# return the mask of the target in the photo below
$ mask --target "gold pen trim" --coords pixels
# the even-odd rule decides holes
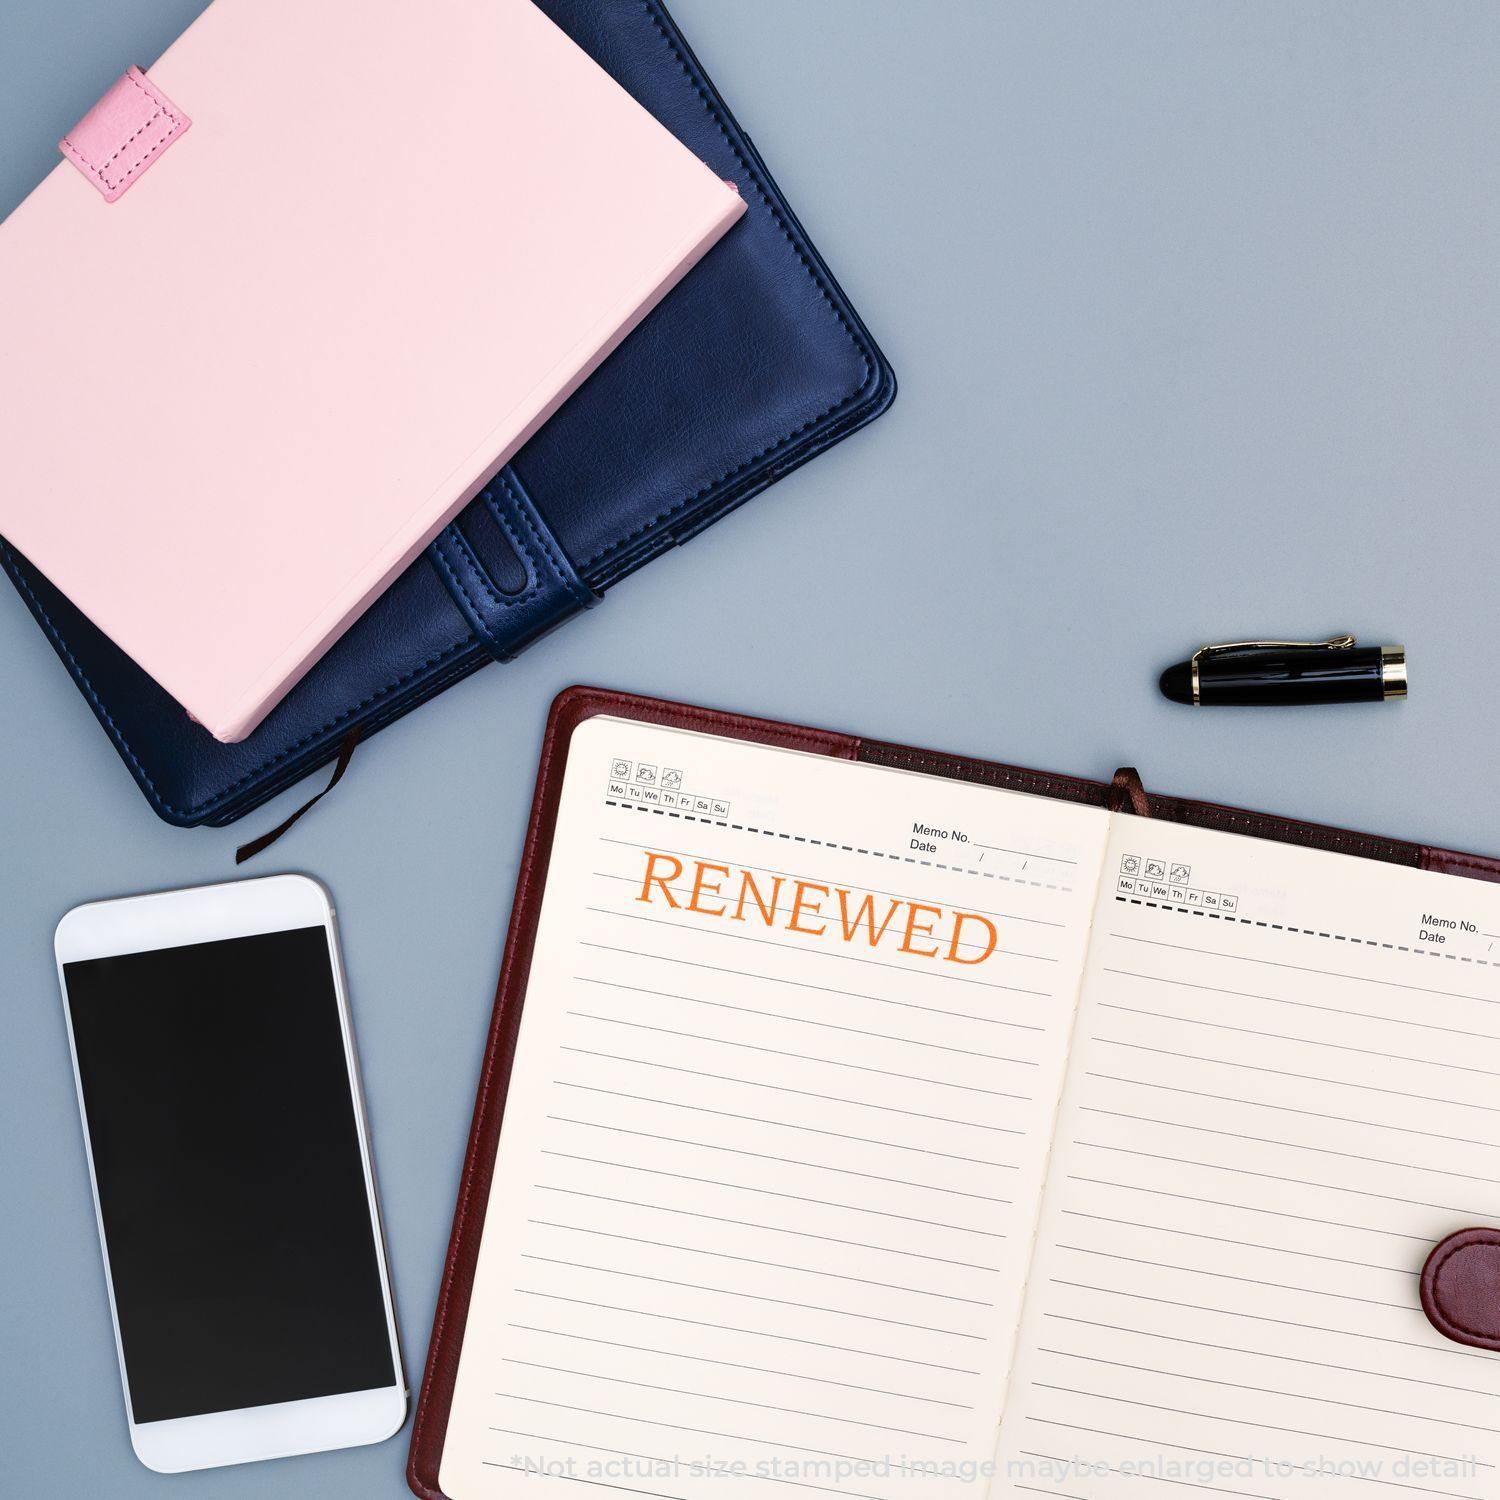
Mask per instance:
[[[1213,654],[1237,650],[1271,648],[1308,648],[1325,647],[1337,649],[1353,648],[1357,643],[1355,635],[1344,633],[1323,640],[1305,641],[1270,639],[1248,640],[1207,645],[1198,649],[1190,659],[1192,706],[1201,706],[1199,659]],[[1385,697],[1405,696],[1406,686],[1404,648],[1382,648],[1382,678],[1386,686]],[[1385,665],[1386,651],[1399,655],[1399,687],[1392,687],[1396,676],[1387,677]]]
[[[1408,693],[1408,679],[1406,654],[1404,646],[1381,647],[1381,671],[1384,699],[1405,698]]]

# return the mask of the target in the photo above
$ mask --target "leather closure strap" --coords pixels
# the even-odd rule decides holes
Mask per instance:
[[[1454,1341],[1493,1351],[1500,1350],[1500,1231],[1486,1227],[1464,1229],[1446,1237],[1431,1251],[1420,1276],[1420,1296],[1427,1318],[1438,1331]]]
[[[520,586],[504,586],[482,559],[476,546],[456,519],[430,544],[427,555],[479,642],[498,660],[507,661],[574,614],[597,603],[600,597],[583,582],[511,467],[498,472],[478,498],[490,512],[525,577]]]
[[[192,121],[163,95],[138,67],[131,66],[59,143],[59,150],[101,194],[107,203],[116,201],[189,127]]]

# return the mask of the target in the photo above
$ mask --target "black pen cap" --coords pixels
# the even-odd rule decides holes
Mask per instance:
[[[1171,701],[1188,706],[1211,705],[1270,706],[1340,704],[1387,700],[1407,696],[1406,652],[1399,646],[1359,646],[1354,636],[1345,634],[1318,641],[1246,640],[1202,647],[1190,659],[1167,668],[1159,678],[1160,691]]]
[[[1174,702],[1191,705],[1193,701],[1192,668],[1190,661],[1183,661],[1170,666],[1162,672],[1159,681],[1160,690],[1165,697]]]

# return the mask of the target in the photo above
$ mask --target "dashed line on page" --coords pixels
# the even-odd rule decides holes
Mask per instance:
[[[916,866],[920,866],[1035,888],[1070,893],[1073,888],[977,868],[957,865],[874,849],[868,849],[820,838],[742,824],[659,807],[625,803],[606,798],[603,805],[617,809],[685,821],[797,843],[812,845]],[[1037,854],[1037,858],[1052,858]]]

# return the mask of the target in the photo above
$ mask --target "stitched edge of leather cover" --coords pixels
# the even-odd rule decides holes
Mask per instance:
[[[910,770],[1107,808],[1113,791],[1111,783],[1024,768],[601,689],[573,687],[559,695],[550,711],[455,1212],[410,1445],[407,1478],[411,1489],[425,1500],[447,1500],[437,1482],[491,1178],[572,732],[584,720],[602,714],[816,752],[860,762]],[[1145,794],[1148,816],[1416,867],[1500,881],[1500,860],[1433,849],[1413,843],[1179,797]]]
[[[460,1180],[452,1232],[442,1275],[429,1349],[411,1437],[407,1474],[410,1489],[425,1500],[447,1500],[438,1486],[438,1477],[494,1164],[572,734],[586,719],[606,714],[854,760],[860,743],[850,736],[593,688],[571,687],[557,697],[549,714],[472,1123]]]
[[[1472,1327],[1459,1311],[1445,1305],[1442,1274],[1446,1267],[1451,1272],[1456,1257],[1482,1255],[1491,1269],[1492,1276],[1500,1274],[1500,1230],[1480,1227],[1458,1231],[1439,1242],[1429,1255],[1420,1276],[1420,1294],[1423,1308],[1430,1322],[1443,1335],[1457,1342],[1491,1350],[1500,1350],[1500,1300],[1486,1310],[1488,1320],[1485,1327]]]

